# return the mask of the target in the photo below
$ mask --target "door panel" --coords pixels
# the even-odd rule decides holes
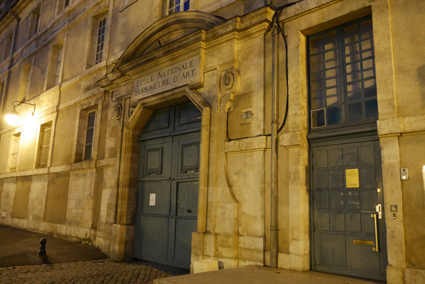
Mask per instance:
[[[171,164],[168,162],[171,158],[171,153],[172,137],[165,137],[163,138],[154,139],[142,142],[141,144],[139,154],[139,158],[141,165],[139,168],[139,179],[154,179],[169,180],[171,173]]]
[[[375,245],[375,228],[376,204],[383,204],[383,190],[377,191],[382,188],[380,149],[378,141],[369,141],[366,142],[338,144],[334,142],[329,146],[312,146],[312,200],[313,264],[313,268],[318,271],[334,273],[374,279],[385,280],[386,262],[385,226],[384,213],[377,223],[379,252],[374,251]]]
[[[139,167],[139,175],[135,221],[135,235],[136,239],[134,243],[134,257],[155,262],[166,263],[168,246],[167,231],[169,222],[171,186],[170,181],[171,167],[169,161],[171,158],[171,151],[172,141],[171,137],[150,140],[141,143],[140,150],[140,160],[143,166]]]
[[[141,214],[160,214],[166,217],[170,214],[170,181],[143,181],[139,183],[139,188],[141,188],[140,194],[138,198],[139,209]]]
[[[167,264],[168,240],[167,238],[168,230],[169,217],[149,216],[139,216],[139,218],[136,218],[135,225],[135,235],[136,239],[134,243],[134,257],[136,258],[154,262]]]
[[[176,216],[170,223],[170,232],[175,232],[169,236],[174,236],[174,238],[170,238],[169,245],[169,262],[174,266],[186,268],[190,267],[190,258],[192,234],[197,228],[197,220],[198,180],[191,180],[173,181],[173,191],[176,197],[175,208]]]
[[[191,178],[189,177],[197,178],[199,173],[200,161],[200,137],[199,132],[195,133],[187,134],[173,137],[173,166],[172,170],[173,178],[177,179],[182,178]]]
[[[198,180],[199,170],[199,160],[200,132],[182,135],[173,137],[173,162],[172,173],[173,179],[172,194],[172,198],[175,202],[172,203],[171,209],[175,216],[174,220],[170,220],[169,258],[169,263],[174,266],[185,268],[190,268],[190,259],[192,232],[196,231],[197,227],[198,193],[199,184]]]
[[[175,230],[176,234],[173,259],[171,261],[177,265],[175,266],[184,267],[190,267],[191,249],[191,239],[192,232],[196,231],[196,220],[190,219],[177,218],[175,224]],[[180,261],[182,263],[176,263]]]

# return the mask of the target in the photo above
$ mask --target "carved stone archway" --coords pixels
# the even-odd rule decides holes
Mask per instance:
[[[144,97],[134,96],[127,93],[123,96],[131,100],[134,107],[131,117],[123,126],[123,132],[119,165],[119,179],[116,212],[116,222],[112,226],[110,253],[111,259],[120,260],[133,257],[134,229],[134,217],[136,206],[139,143],[137,138],[153,112],[156,110],[187,101],[191,101],[202,113],[200,174],[199,174],[198,217],[197,232],[206,232],[208,163],[210,124],[210,116],[211,110],[209,105],[194,89],[196,84],[202,84],[202,75],[200,81],[191,86],[187,84]],[[144,74],[149,73],[151,68],[156,68],[160,60],[162,65],[173,63],[174,58],[182,58],[182,52],[187,57],[199,55],[201,59],[199,70],[202,70],[202,60],[204,53],[205,30],[209,30],[224,21],[222,18],[201,12],[180,12],[160,19],[140,34],[130,45],[118,60],[114,67],[99,83],[101,87],[110,92],[125,90],[138,78]]]
[[[133,253],[134,233],[134,218],[136,207],[137,181],[139,162],[138,158],[139,148],[138,136],[154,111],[160,109],[187,101],[191,101],[202,113],[200,161],[198,204],[198,211],[197,232],[205,232],[206,228],[207,204],[208,170],[208,162],[211,108],[207,102],[195,91],[187,87],[182,87],[157,94],[140,100],[123,132],[122,153],[120,163],[119,182],[117,206],[117,218],[116,223],[113,227],[113,244],[111,248],[111,258],[118,260],[132,257]]]

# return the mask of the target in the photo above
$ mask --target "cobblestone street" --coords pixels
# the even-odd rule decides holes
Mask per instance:
[[[7,267],[0,268],[0,284],[17,283],[79,283],[83,284],[113,283],[152,283],[154,279],[173,276],[151,267],[136,263],[120,263],[109,260],[92,260],[94,261],[74,262],[25,266]]]

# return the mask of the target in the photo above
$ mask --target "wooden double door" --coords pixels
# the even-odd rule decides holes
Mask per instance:
[[[200,157],[200,113],[191,103],[161,110],[154,113],[140,137],[139,168],[137,200],[135,223],[134,257],[145,260],[188,269],[190,268],[192,232],[197,230],[199,165]],[[157,137],[148,139],[152,136]]]
[[[385,280],[387,262],[383,191],[382,186],[381,157],[379,141],[375,140],[353,142],[347,141],[317,144],[312,144],[311,151],[312,199],[312,266],[314,270],[319,271],[380,280]]]

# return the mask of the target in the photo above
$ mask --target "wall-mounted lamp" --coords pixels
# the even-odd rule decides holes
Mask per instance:
[[[15,126],[19,121],[19,116],[18,112],[16,112],[15,108],[20,105],[22,104],[26,105],[29,111],[28,106],[32,106],[32,111],[31,109],[32,114],[31,115],[33,116],[35,112],[35,109],[36,105],[34,104],[16,101],[15,100],[12,104],[13,108],[6,116],[5,119],[8,124],[12,126]]]

